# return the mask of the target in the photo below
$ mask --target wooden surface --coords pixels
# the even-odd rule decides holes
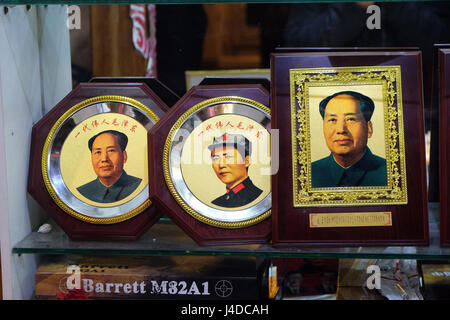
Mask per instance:
[[[444,246],[450,246],[450,236],[449,232],[450,228],[449,210],[449,190],[448,186],[450,181],[449,169],[450,163],[450,158],[447,154],[449,147],[448,139],[450,136],[450,129],[448,125],[450,113],[448,112],[450,91],[450,72],[448,71],[450,67],[450,48],[440,48],[438,51],[438,63],[439,85],[439,152],[440,200],[440,243]]]
[[[439,150],[439,139],[440,109],[439,105],[440,98],[439,89],[440,81],[440,76],[439,72],[440,68],[440,63],[439,59],[440,53],[439,49],[444,48],[449,48],[450,45],[446,44],[434,44],[433,60],[431,70],[431,78],[429,104],[430,105],[429,116],[430,144],[429,156],[428,177],[428,197],[429,202],[440,202],[440,178],[439,157],[440,159]]]
[[[410,51],[401,53],[397,52],[383,53],[376,52],[366,53],[342,53],[336,52],[312,54],[306,53],[281,53],[272,56],[272,127],[280,130],[280,153],[287,155],[280,158],[279,172],[273,176],[272,185],[273,206],[272,210],[273,232],[273,244],[277,246],[339,246],[362,245],[424,245],[428,243],[428,229],[425,163],[424,128],[423,118],[421,68],[421,56],[419,52]],[[293,207],[292,155],[291,128],[290,101],[289,69],[294,68],[377,66],[401,65],[401,75],[402,87],[404,128],[406,156],[406,165],[408,200],[408,205],[341,207],[312,207],[297,208]],[[309,213],[367,212],[392,212],[393,226],[388,227],[309,228]]]
[[[162,118],[168,108],[145,84],[119,84],[90,83],[79,85],[37,123],[33,126],[32,133],[28,186],[28,191],[35,199],[60,226],[72,240],[135,240],[160,218],[161,214],[153,205],[146,210],[134,217],[119,223],[107,225],[100,225],[84,222],[64,212],[52,199],[43,183],[41,162],[42,150],[46,139],[54,123],[69,109],[76,104],[91,97],[106,95],[120,95],[134,98],[153,110],[158,117]]]
[[[269,105],[269,94],[261,85],[212,85],[210,86],[198,86],[194,87],[167,113],[166,117],[155,125],[149,132],[149,158],[150,166],[149,170],[150,178],[150,199],[165,211],[166,215],[194,240],[201,245],[235,244],[254,243],[262,243],[267,242],[271,231],[271,218],[249,227],[235,229],[224,229],[208,225],[197,220],[184,211],[172,196],[167,186],[164,178],[162,161],[164,145],[170,130],[179,117],[192,107],[197,104],[205,100],[221,96],[238,96],[252,99],[261,103],[267,106]]]
[[[247,4],[224,4],[204,5],[203,7],[208,18],[208,23],[204,39],[202,63],[203,65],[213,69],[228,69],[251,68],[257,68],[261,66],[260,41],[260,28],[257,26],[252,26],[247,23]]]

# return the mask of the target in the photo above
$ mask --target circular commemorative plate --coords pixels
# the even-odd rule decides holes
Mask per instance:
[[[42,170],[44,183],[49,193],[58,206],[68,214],[83,221],[95,224],[108,224],[117,223],[131,218],[142,212],[151,205],[148,195],[148,175],[147,132],[159,119],[153,111],[138,101],[128,97],[109,95],[90,98],[75,105],[63,114],[52,127],[44,145],[42,156]]]
[[[243,228],[259,223],[271,215],[271,181],[270,132],[271,126],[270,109],[258,102],[250,99],[234,96],[224,96],[206,100],[193,106],[178,119],[171,129],[165,143],[163,153],[163,170],[166,183],[172,195],[180,206],[189,214],[196,219],[209,225],[224,228]]]

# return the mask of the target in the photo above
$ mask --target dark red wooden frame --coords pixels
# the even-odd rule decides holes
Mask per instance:
[[[277,247],[298,246],[336,246],[399,245],[427,245],[429,241],[428,237],[428,210],[426,186],[425,155],[422,85],[421,55],[420,51],[390,52],[369,51],[365,52],[300,52],[274,53],[271,58],[271,84],[272,128],[280,130],[280,150],[286,157],[280,157],[279,172],[272,177],[272,197],[273,245]],[[297,208],[293,206],[292,175],[290,98],[289,69],[298,68],[377,66],[389,66],[400,65],[401,69],[407,183],[408,197],[408,204],[400,205],[341,207],[312,207]],[[389,227],[361,227],[309,228],[309,213],[367,212],[392,212],[393,225]]]
[[[125,84],[111,83],[82,83],[73,90],[37,123],[33,127],[32,131],[28,186],[28,191],[34,198],[66,233],[73,240],[136,240],[152,225],[158,221],[162,214],[153,204],[149,208],[130,219],[114,224],[94,224],[82,221],[70,215],[61,209],[53,200],[49,194],[43,182],[41,161],[43,148],[47,137],[55,122],[69,109],[81,101],[97,96],[108,95],[116,95],[130,97],[142,103],[151,109],[161,119],[169,108],[164,103],[145,83],[129,83]]]
[[[449,118],[450,114],[449,110],[450,106],[450,44],[445,47],[437,47],[438,67],[437,66],[438,77],[439,117],[439,155],[440,199],[440,242],[441,246],[450,246],[450,234],[449,199],[448,201],[450,177],[449,173],[450,163],[450,158],[447,153],[449,152],[449,144],[448,139],[450,136]]]
[[[153,77],[94,77],[88,81],[98,83],[98,82],[109,83],[145,83],[158,97],[166,105],[170,108],[178,101],[180,97],[169,88],[157,79]]]

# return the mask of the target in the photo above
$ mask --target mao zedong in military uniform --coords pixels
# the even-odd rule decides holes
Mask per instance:
[[[311,164],[311,179],[313,188],[328,187],[378,186],[387,186],[387,168],[385,159],[373,154],[367,146],[368,139],[372,137],[373,129],[371,118],[375,107],[373,102],[369,97],[353,91],[343,91],[334,94],[322,100],[319,105],[319,111],[323,119],[323,132],[327,146],[331,152],[330,155]]]
[[[88,146],[91,152],[92,167],[97,175],[96,179],[77,188],[78,191],[85,197],[93,201],[101,203],[109,203],[119,201],[125,198],[134,192],[141,182],[142,179],[129,175],[125,171],[123,167],[127,160],[127,155],[126,148],[128,141],[127,135],[114,130],[108,130],[99,133],[88,140]]]
[[[217,176],[226,186],[226,193],[211,202],[215,205],[228,208],[240,207],[248,204],[257,199],[262,192],[262,190],[255,186],[248,175],[248,168],[250,164],[251,146],[251,142],[241,134],[228,134],[226,133],[221,136],[213,139],[213,143],[207,147],[211,150],[212,167]]]

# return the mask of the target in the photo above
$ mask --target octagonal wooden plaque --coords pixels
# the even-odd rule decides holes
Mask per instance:
[[[167,106],[145,83],[83,83],[76,87],[33,127],[32,134],[28,190],[35,199],[73,240],[135,240],[160,218],[161,214],[150,201],[148,195],[147,131],[169,110]]]
[[[255,84],[228,84],[197,86],[188,91],[160,122],[149,131],[150,199],[164,210],[171,219],[200,245],[259,243],[268,241],[271,230],[271,191],[270,172],[271,168],[270,149],[271,138],[270,125],[269,93],[263,86]]]

